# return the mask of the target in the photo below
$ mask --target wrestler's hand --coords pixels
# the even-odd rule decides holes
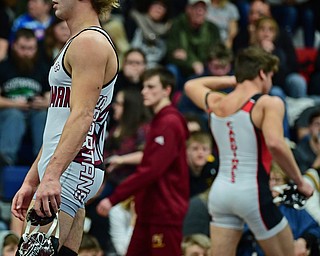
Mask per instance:
[[[109,199],[108,198],[104,198],[106,199],[101,200],[99,204],[97,205],[96,209],[98,214],[104,217],[106,217],[111,209],[112,207],[112,205]]]
[[[34,210],[35,210],[38,216],[43,217],[48,216],[46,217],[51,217],[52,215],[49,204],[51,204],[52,209],[55,213],[59,210],[61,202],[61,187],[60,180],[58,179],[47,179],[44,177],[42,181],[41,181],[36,194],[36,198],[34,206]]]
[[[17,192],[14,197],[12,202],[11,211],[14,216],[22,221],[24,221],[26,217],[29,206],[32,200],[34,194],[37,188],[26,183],[24,183],[21,187]]]
[[[307,182],[304,179],[301,184],[297,185],[297,188],[299,192],[308,198],[312,196],[314,191],[313,187]]]

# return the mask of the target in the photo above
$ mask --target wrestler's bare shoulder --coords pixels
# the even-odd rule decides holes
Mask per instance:
[[[261,107],[273,109],[280,108],[284,107],[284,103],[281,98],[276,96],[271,96],[266,94],[262,96],[261,97],[257,103],[256,104],[257,106],[261,106]]]
[[[68,52],[69,55],[75,54],[77,57],[82,54],[85,54],[87,58],[91,59],[108,57],[109,54],[114,54],[114,51],[111,44],[109,40],[107,40],[106,36],[94,30],[86,30],[81,33],[76,37],[75,37],[70,45]]]

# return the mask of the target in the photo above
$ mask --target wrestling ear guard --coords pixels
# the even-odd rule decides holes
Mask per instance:
[[[32,208],[28,211],[26,219],[31,222],[31,225],[35,226],[39,225],[42,226],[46,225],[50,223],[55,219],[56,215],[53,210],[50,204],[50,209],[52,216],[50,217],[41,217],[37,215],[34,209],[35,208]]]
[[[305,206],[307,199],[306,197],[297,190],[297,185],[291,183],[278,186],[275,186],[271,189],[279,193],[279,195],[273,199],[274,204],[275,203],[280,203],[285,205],[289,207],[292,207],[298,210],[303,209]]]
[[[27,223],[26,228],[20,240],[17,251],[16,256],[58,256],[59,238],[59,226],[58,213],[52,214],[52,216],[43,218],[38,216],[33,208],[28,211],[27,217]],[[51,224],[51,225],[46,233],[39,231],[40,226]],[[30,232],[31,225],[36,226],[34,230]]]

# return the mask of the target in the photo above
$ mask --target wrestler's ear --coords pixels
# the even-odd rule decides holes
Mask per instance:
[[[266,73],[261,69],[259,72],[259,76],[261,80],[266,80],[267,78]]]

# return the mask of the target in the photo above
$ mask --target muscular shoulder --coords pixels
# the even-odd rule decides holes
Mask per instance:
[[[69,47],[65,57],[65,62],[67,70],[71,73],[75,70],[81,73],[84,72],[105,72],[105,79],[104,83],[108,82],[113,77],[117,70],[117,57],[115,52],[109,40],[101,33],[97,31],[91,30],[84,31],[74,38]]]
[[[277,97],[277,96],[263,95],[258,101],[256,105],[264,108],[271,109],[282,109],[284,106],[284,102],[280,99],[282,98]]]
[[[71,43],[67,53],[68,57],[72,59],[75,55],[79,59],[82,55],[88,60],[95,60],[104,59],[111,53],[112,47],[110,43],[104,35],[96,31],[88,30],[83,32],[73,39],[72,43]]]
[[[106,37],[102,34],[96,31],[92,30],[87,30],[78,35],[73,41],[70,46],[70,50],[80,53],[83,52],[96,52],[100,54],[101,55],[105,54],[106,49],[107,50],[112,48],[109,42]]]

